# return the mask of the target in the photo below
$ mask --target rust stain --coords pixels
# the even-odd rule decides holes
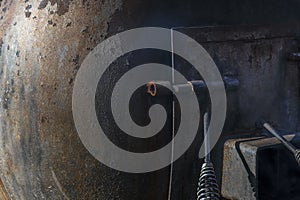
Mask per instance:
[[[12,22],[15,16],[15,12],[17,5],[17,3],[15,1],[11,0],[7,0],[2,2],[1,2],[0,6],[0,10],[2,11],[0,15],[0,25],[1,23],[0,30],[0,35],[2,38],[4,33],[3,33]]]
[[[119,184],[112,185],[110,181],[113,177],[118,177],[118,173],[110,171],[99,164],[85,149],[81,143],[74,126],[72,115],[71,101],[73,84],[77,71],[86,55],[107,36],[108,25],[115,10],[121,6],[122,0],[113,0],[97,1],[91,0],[83,1],[58,1],[50,0],[44,1],[40,0],[38,4],[31,4],[31,1],[19,2],[6,9],[4,19],[7,25],[2,23],[0,31],[0,47],[2,43],[2,55],[0,59],[3,71],[0,75],[0,82],[5,86],[0,91],[0,97],[6,101],[1,102],[0,113],[3,114],[1,118],[2,132],[0,142],[2,146],[0,168],[9,173],[1,176],[7,190],[13,199],[75,199],[108,199],[111,191],[118,193]],[[24,15],[24,11],[31,12],[31,16],[27,19]],[[1,10],[5,6],[2,1]]]
[[[1,55],[1,54],[3,42],[2,38],[0,38],[0,57]]]
[[[64,15],[67,11],[68,13],[69,7],[69,6],[72,0],[42,0],[40,4],[39,5],[38,9],[44,9],[50,1],[51,5],[57,4],[57,9],[58,7],[57,13],[59,16]]]

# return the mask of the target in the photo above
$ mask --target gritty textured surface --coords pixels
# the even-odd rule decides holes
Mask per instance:
[[[116,171],[105,166],[91,156],[83,146],[75,129],[71,107],[73,83],[77,71],[86,55],[97,45],[107,37],[111,19],[116,11],[122,9],[122,1],[118,0],[46,1],[38,1],[28,0],[20,2],[8,0],[1,2],[1,9],[7,11],[1,15],[0,44],[1,54],[0,59],[1,66],[0,77],[1,84],[0,95],[1,106],[0,111],[1,124],[0,129],[0,157],[1,179],[12,199],[102,199],[119,199],[123,200],[130,199],[165,199],[167,195],[169,168],[146,174],[129,174]],[[117,69],[104,81],[115,80],[119,74]],[[109,134],[114,135],[113,129],[106,125]],[[126,139],[122,146],[133,146]]]
[[[143,175],[132,175],[111,170],[92,158],[80,142],[73,123],[71,108],[72,85],[77,71],[86,55],[100,42],[108,36],[126,29],[143,26],[161,26],[165,27],[257,23],[270,23],[292,21],[299,19],[299,2],[294,0],[280,1],[267,0],[263,2],[257,1],[234,0],[229,2],[221,1],[189,1],[157,0],[149,1],[127,0],[123,2],[119,0],[1,0],[0,5],[1,12],[0,19],[0,80],[1,84],[0,93],[1,102],[0,115],[0,158],[1,178],[12,199],[120,199],[125,200],[146,199],[166,199],[169,169]],[[273,121],[280,122],[288,128],[296,129],[298,101],[298,73],[297,62],[286,63],[277,57],[284,58],[285,49],[289,50],[294,40],[277,38],[273,41],[276,46],[272,47],[272,41],[258,41],[245,44],[243,51],[237,49],[238,43],[230,43],[233,52],[228,51],[228,44],[218,42],[206,45],[216,61],[223,69],[237,73],[242,78],[241,87],[242,93],[238,98],[236,94],[230,95],[229,112],[234,113],[227,122],[227,131],[243,128],[250,131],[256,117],[277,109],[276,115],[271,116]],[[195,194],[198,175],[201,162],[197,157],[201,136],[199,137],[190,151],[177,162],[174,170],[173,195],[174,199],[186,199]],[[221,140],[217,145],[213,157],[216,161],[217,176],[220,177],[222,163],[221,153],[223,144]],[[266,89],[267,101],[259,95],[254,95],[259,90],[263,94],[262,88]],[[272,81],[263,79],[261,75],[257,83],[252,81],[259,74],[268,76]],[[109,78],[113,80],[120,74],[116,69]],[[283,97],[292,101],[276,102]],[[125,145],[130,147],[134,145],[124,139]],[[197,39],[199,31],[191,34]],[[293,90],[284,90],[294,84]],[[205,32],[208,36],[213,33]],[[286,115],[280,116],[281,111]],[[136,146],[143,146],[142,142]]]
[[[0,35],[1,41],[1,72],[0,76],[1,84],[1,147],[0,154],[1,178],[12,199],[125,199],[121,194],[125,188],[118,172],[108,169],[92,158],[82,145],[75,130],[72,118],[71,105],[72,84],[80,64],[89,51],[105,38],[110,18],[116,10],[121,7],[121,1],[36,1],[11,1],[1,1],[1,8],[7,11],[3,16]],[[134,193],[134,186],[131,192]]]

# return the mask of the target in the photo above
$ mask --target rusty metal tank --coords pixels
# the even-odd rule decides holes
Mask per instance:
[[[145,175],[126,174],[106,167],[91,156],[80,141],[73,122],[71,102],[73,82],[77,71],[86,55],[99,43],[107,37],[111,17],[122,7],[122,0],[109,0],[99,1],[89,0],[77,1],[46,0],[34,1],[28,0],[24,1],[6,0],[1,2],[0,58],[1,68],[0,76],[1,86],[0,92],[1,100],[0,116],[1,121],[0,132],[0,175],[3,189],[1,199],[123,199],[165,199],[167,195],[168,179],[168,168],[163,170]]]

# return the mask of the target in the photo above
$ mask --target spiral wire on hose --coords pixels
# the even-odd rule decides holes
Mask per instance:
[[[219,200],[220,197],[219,193],[219,189],[218,187],[216,178],[213,165],[211,162],[206,162],[202,165],[201,172],[198,184],[197,195],[197,200]]]
[[[294,156],[295,154],[295,158],[299,165],[300,165],[300,150],[298,149],[296,150]]]
[[[289,142],[276,131],[269,123],[265,122],[263,123],[262,123],[264,128],[266,129],[282,143],[289,151],[293,153],[295,158],[298,163],[299,167],[300,165],[300,149],[298,149],[293,145]]]
[[[205,155],[205,160],[201,168],[200,178],[199,179],[197,191],[197,200],[219,200],[220,197],[219,190],[213,165],[210,159],[210,149],[209,134],[207,134],[208,123],[208,113],[205,113],[204,117],[204,121],[205,149],[206,153],[205,151],[206,157]]]

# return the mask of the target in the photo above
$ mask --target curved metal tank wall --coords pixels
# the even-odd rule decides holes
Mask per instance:
[[[95,160],[87,151],[82,144],[75,129],[72,117],[71,102],[73,81],[82,61],[92,48],[102,41],[106,37],[112,15],[122,6],[122,0],[112,0],[96,1],[92,0],[80,1],[65,0],[61,1],[50,0],[34,1],[29,0],[23,1],[6,0],[1,2],[1,28],[0,35],[1,53],[0,58],[1,68],[0,75],[1,87],[0,91],[1,101],[0,114],[1,118],[0,135],[0,157],[1,179],[11,199],[151,199],[161,199],[166,193],[153,190],[152,186],[162,182],[157,178],[162,173],[155,173],[148,176],[131,175],[112,170]],[[143,192],[145,186],[149,189]]]

